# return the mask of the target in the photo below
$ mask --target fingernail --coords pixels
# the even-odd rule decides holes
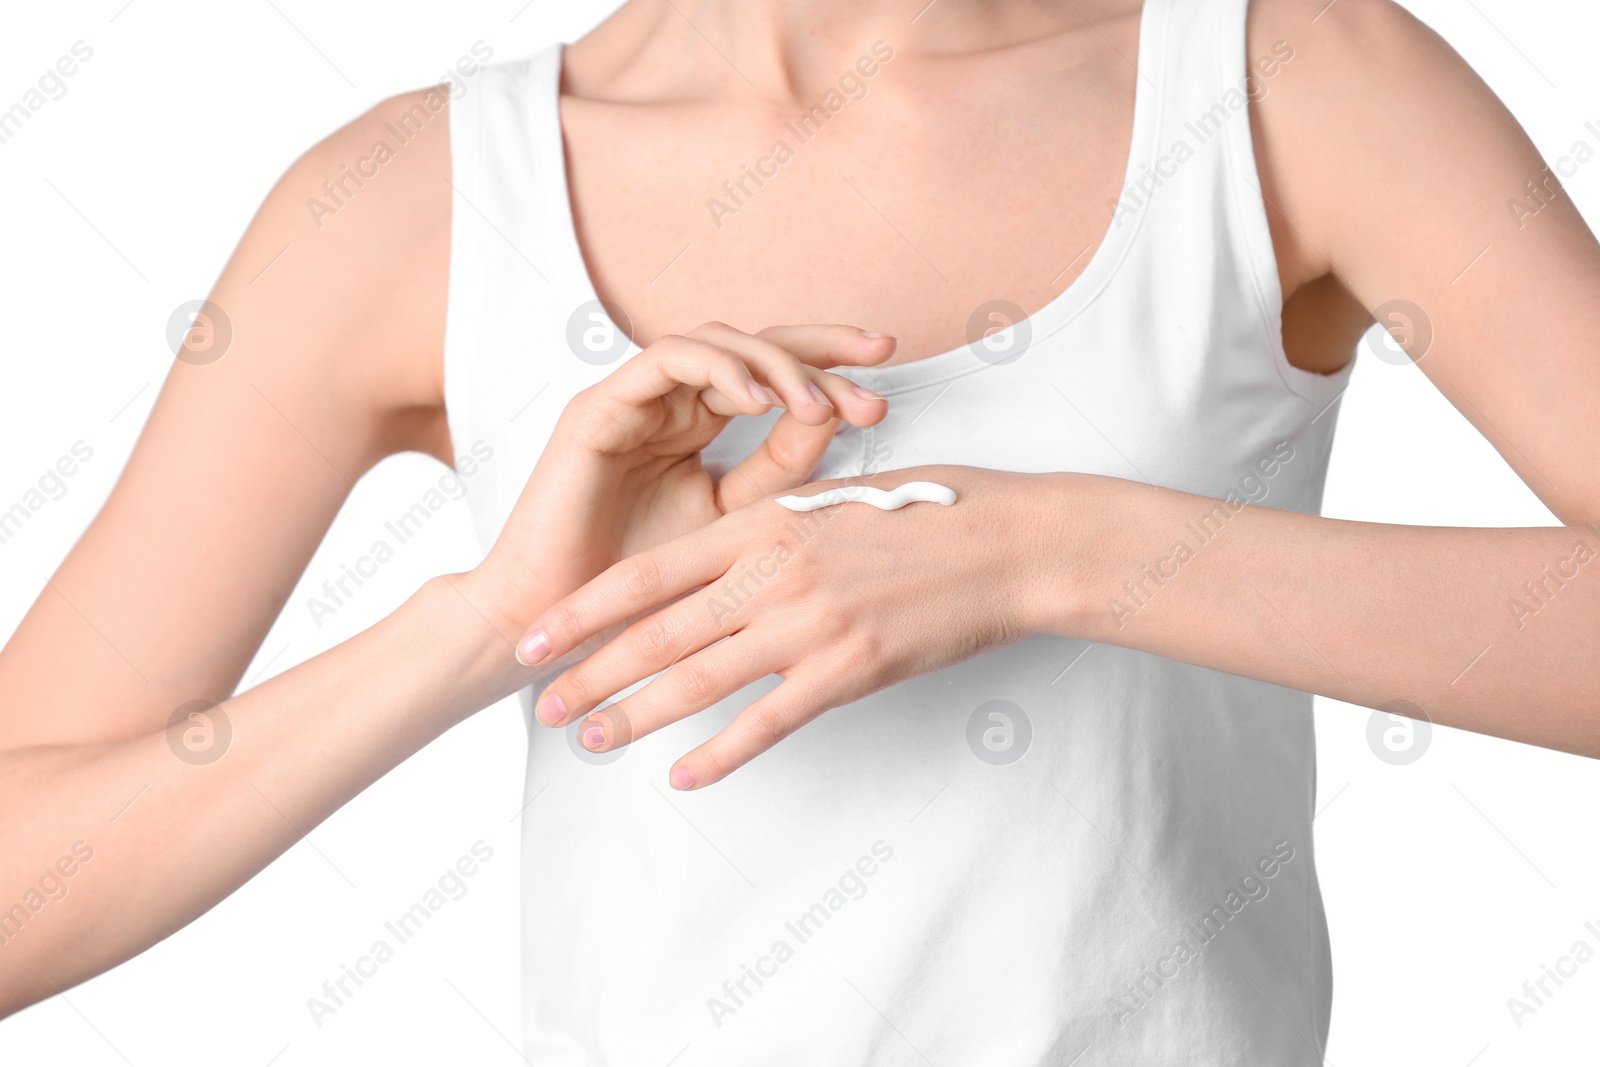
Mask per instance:
[[[545,633],[539,630],[534,630],[526,634],[514,653],[519,662],[526,666],[533,666],[540,662],[548,656],[551,650],[551,643]]]
[[[751,378],[748,382],[748,388],[750,393],[759,403],[768,404],[773,402],[772,396],[766,388]]]
[[[811,396],[818,404],[829,407],[832,406],[826,395],[820,389],[815,383],[808,383],[808,388]]]
[[[605,741],[604,728],[597,724],[591,724],[583,730],[582,741],[585,747],[592,750],[597,749],[603,745]]]
[[[540,701],[536,714],[539,720],[547,726],[556,726],[566,717],[567,709],[560,697],[552,692],[547,692]]]
[[[880,401],[885,399],[882,395],[860,386],[855,386],[854,391],[857,396],[865,400]]]
[[[670,783],[673,788],[680,790],[690,790],[696,786],[696,779],[693,773],[686,767],[678,767],[671,772]]]
[[[876,331],[863,331],[862,336],[868,339],[878,339],[885,335]]]

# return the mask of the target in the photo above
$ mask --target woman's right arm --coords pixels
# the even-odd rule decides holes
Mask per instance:
[[[0,931],[0,1015],[8,1014],[134,956],[212,907],[354,795],[451,725],[527,682],[505,642],[445,577],[433,580],[377,626],[235,698],[231,695],[356,479],[387,454],[417,449],[451,462],[443,405],[442,358],[451,210],[447,115],[442,109],[359,189],[347,178],[336,203],[323,188],[370,155],[386,121],[426,100],[418,93],[394,98],[324,141],[295,164],[269,195],[217,283],[212,299],[232,324],[232,345],[215,363],[175,362],[130,460],[104,508],[58,569],[0,655]],[[197,700],[219,701],[232,735],[223,758],[208,763],[179,757],[165,729],[177,708]],[[311,197],[338,211],[312,213]]]

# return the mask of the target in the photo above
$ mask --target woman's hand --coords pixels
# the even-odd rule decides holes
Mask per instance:
[[[464,582],[469,599],[506,635],[519,634],[531,615],[624,557],[701,527],[755,499],[802,484],[824,454],[839,419],[860,427],[877,423],[887,411],[886,400],[823,368],[880,363],[894,353],[895,340],[843,325],[782,326],[748,334],[719,323],[708,323],[683,336],[670,335],[655,342],[569,402],[492,551]],[[758,450],[716,481],[703,467],[700,456],[734,415],[763,415],[777,405],[786,409]]]
[[[661,670],[667,672],[633,695],[590,716],[580,739],[596,752],[616,747],[710,706],[774,672],[785,682],[741,712],[726,729],[675,763],[668,780],[675,788],[690,789],[717,781],[824,712],[916,675],[933,671],[1035,633],[1034,580],[1040,556],[1024,510],[1041,477],[941,465],[804,487],[801,496],[848,484],[891,488],[919,479],[947,485],[958,493],[953,506],[916,502],[892,512],[853,501],[807,513],[792,512],[771,500],[761,500],[683,537],[622,561],[544,612],[518,643],[518,657],[537,666],[555,660],[606,628],[655,608],[552,683],[536,707],[540,722],[557,728],[585,715],[619,691]]]

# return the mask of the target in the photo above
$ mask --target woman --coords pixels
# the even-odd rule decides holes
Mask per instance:
[[[1327,1030],[1330,967],[1311,854],[1311,692],[1593,756],[1597,595],[1577,576],[1593,557],[1600,482],[1581,445],[1600,392],[1600,253],[1515,122],[1445,45],[1386,0],[1107,0],[1063,5],[630,2],[580,43],[486,70],[444,113],[438,92],[390,100],[307,154],[272,192],[220,281],[204,319],[232,324],[221,359],[196,342],[175,367],[117,490],[0,656],[5,797],[34,816],[5,830],[4,899],[18,899],[70,842],[94,839],[92,861],[75,863],[70,909],[26,911],[8,932],[0,1004],[12,1011],[136,954],[221,899],[367,784],[454,723],[519,690],[531,716],[529,791],[555,791],[525,821],[525,1053],[537,1063],[994,1063],[1317,1063]],[[1513,530],[1418,529],[1322,520],[1315,514],[1351,348],[1376,316],[1568,526]],[[377,627],[224,703],[354,480],[383,456],[408,448],[481,463],[470,499],[489,554],[472,572],[435,579]],[[812,479],[793,495],[929,481],[954,489],[955,502],[881,511],[858,500],[800,515],[771,499]]]

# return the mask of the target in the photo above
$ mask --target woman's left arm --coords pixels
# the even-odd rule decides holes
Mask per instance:
[[[690,535],[622,561],[543,614],[523,641],[553,660],[607,627],[649,612],[549,686],[536,711],[546,726],[565,726],[639,680],[665,670],[651,685],[591,715],[583,742],[598,751],[630,742],[775,673],[785,682],[743,710],[726,729],[675,763],[669,780],[680,789],[713,783],[830,708],[1028,636],[1047,633],[1115,644],[1368,706],[1413,703],[1433,722],[1600,757],[1600,536],[1593,528],[1465,529],[1394,526],[1325,519],[1082,474],[1022,475],[959,467],[925,467],[864,479],[881,489],[926,479],[955,489],[954,506],[918,502],[889,513],[852,501],[801,516],[764,499]],[[1199,524],[1222,531],[1196,549],[1190,531]]]
[[[1089,618],[1051,617],[1047,627],[1370,706],[1409,701],[1435,722],[1591,756],[1600,749],[1600,471],[1600,246],[1560,183],[1600,154],[1596,128],[1574,128],[1573,143],[1548,164],[1497,97],[1440,37],[1390,0],[1254,0],[1250,10],[1250,54],[1269,54],[1278,40],[1295,49],[1254,109],[1262,185],[1275,235],[1359,300],[1566,526],[1540,529],[1452,529],[1346,522],[1248,506],[1159,589],[1145,575],[1171,552],[1172,532],[1216,502],[1135,484],[1112,483],[1086,490],[1104,503],[1097,553],[1081,575],[1097,603],[1074,596]]]
[[[642,691],[596,715],[585,736],[603,748],[628,741],[775,672],[787,679],[671,770],[679,788],[715,781],[826,709],[1035,632],[1107,642],[1372,707],[1407,700],[1434,722],[1600,757],[1600,467],[1600,248],[1558,181],[1595,158],[1599,134],[1575,129],[1573,150],[1548,166],[1497,98],[1440,39],[1388,0],[1259,0],[1251,6],[1251,55],[1283,39],[1296,50],[1256,109],[1264,194],[1283,236],[1396,331],[1421,370],[1488,439],[1566,526],[1536,529],[1447,529],[1348,522],[1248,506],[1228,513],[1225,533],[1181,559],[1172,549],[1187,524],[1225,504],[1172,490],[1086,475],[1019,475],[941,467],[868,479],[882,487],[917,478],[948,483],[962,496],[951,509],[923,503],[889,514],[851,503],[812,516],[835,516],[813,533],[772,502],[760,502],[692,535],[615,566],[536,622],[560,652],[603,626],[707,587],[642,619],[551,686],[538,711],[554,723],[570,722],[619,690],[669,665],[674,668]]]
[[[1573,526],[1600,519],[1600,430],[1600,246],[1560,182],[1600,165],[1600,111],[1587,127],[1574,121],[1570,142],[1548,163],[1497,97],[1443,40],[1390,0],[1257,0],[1251,4],[1251,54],[1283,39],[1296,49],[1254,107],[1262,186],[1277,243],[1304,264],[1308,276],[1330,275],[1395,336],[1425,375],[1497,450],[1561,521]]]

